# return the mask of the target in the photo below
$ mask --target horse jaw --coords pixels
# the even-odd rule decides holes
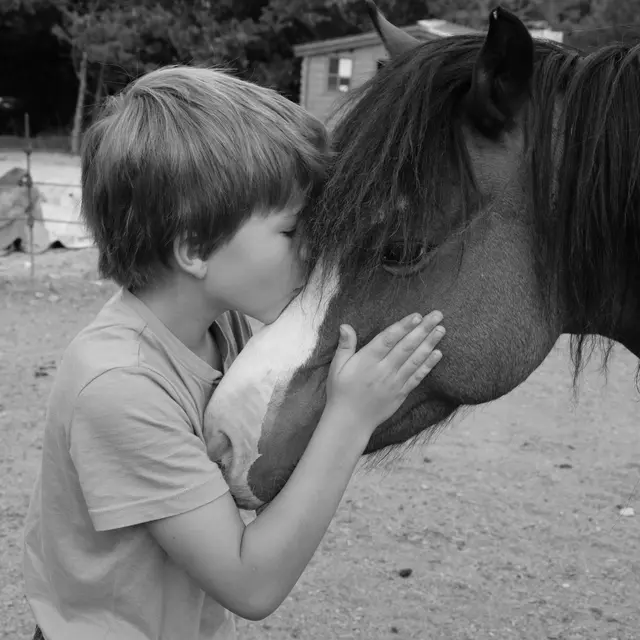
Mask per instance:
[[[209,457],[219,464],[237,505],[245,509],[256,509],[265,503],[252,492],[248,478],[249,471],[260,455],[260,441],[262,434],[269,431],[278,414],[277,407],[282,403],[293,376],[313,355],[318,341],[321,327],[326,317],[329,304],[338,291],[339,278],[335,270],[329,273],[323,288],[321,284],[322,265],[317,265],[306,288],[292,301],[275,322],[262,328],[250,339],[219,383],[205,411],[203,431]],[[293,429],[296,425],[284,424],[278,428]]]

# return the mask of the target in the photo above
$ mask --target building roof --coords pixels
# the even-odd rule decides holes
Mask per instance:
[[[379,34],[375,31],[370,31],[364,33],[348,36],[312,42],[294,46],[294,56],[301,57],[320,55],[337,51],[354,49],[376,45],[381,43]],[[426,35],[425,39],[432,39],[426,31],[417,24],[402,29],[407,33],[418,38]]]
[[[380,37],[376,30],[363,33],[337,38],[311,42],[295,46],[293,50],[296,57],[304,57],[328,54],[381,44]],[[401,28],[407,33],[421,40],[432,40],[437,38],[457,35],[478,34],[485,32],[454,23],[439,19],[419,20],[416,24]],[[562,41],[563,37],[563,31],[555,31],[548,28],[541,29],[542,24],[532,23],[527,26],[534,37],[546,38]]]
[[[430,19],[428,20],[420,20],[417,24],[422,28],[426,30],[430,33],[437,36],[444,37],[459,35],[464,35],[484,33],[484,31],[480,31],[469,27],[439,19]]]
[[[302,44],[294,47],[294,53],[296,57],[303,57],[320,55],[371,46],[382,43],[379,35],[375,30],[360,34]],[[421,40],[432,40],[440,37],[470,33],[479,33],[478,31],[442,20],[422,20],[417,23],[403,28],[405,32]]]

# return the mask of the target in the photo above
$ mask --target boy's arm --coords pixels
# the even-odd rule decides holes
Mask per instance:
[[[332,414],[327,408],[304,454],[285,487],[267,509],[245,528],[218,466],[208,458],[205,445],[194,433],[187,415],[164,379],[141,367],[111,370],[91,381],[78,397],[69,431],[69,452],[73,459],[89,514],[98,532],[145,524],[167,553],[200,584],[202,588],[229,610],[243,617],[257,620],[270,614],[285,599],[313,555],[332,518],[366,442],[361,429],[353,429],[352,419]]]
[[[306,450],[286,485],[271,504],[246,528],[229,493],[201,507],[182,514],[148,523],[149,530],[170,557],[193,577],[207,593],[226,608],[244,618],[259,620],[271,614],[287,596],[312,558],[333,517],[358,461],[367,444],[360,430],[353,429],[343,416],[332,414],[328,408],[323,415]]]
[[[177,393],[174,386],[158,373],[142,366],[131,366],[111,369],[90,381],[75,399],[72,416],[68,430],[68,445],[91,521],[97,531],[115,530],[183,513],[209,503],[229,491],[219,467],[208,458],[205,444],[194,432],[192,421],[198,420],[197,407],[187,408],[187,399]]]

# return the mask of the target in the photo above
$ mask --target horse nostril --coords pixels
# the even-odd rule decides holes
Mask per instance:
[[[211,460],[218,464],[224,475],[229,468],[230,468],[232,460],[232,446],[231,441],[227,435],[221,431],[216,431],[209,439],[207,446],[208,455]]]

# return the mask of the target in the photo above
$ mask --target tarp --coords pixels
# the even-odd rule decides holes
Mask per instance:
[[[34,252],[41,253],[57,242],[68,248],[80,248],[93,246],[93,241],[80,219],[80,169],[78,159],[68,155],[43,152],[34,152],[31,165],[33,214],[35,219],[34,232]],[[19,239],[23,249],[29,251],[29,236],[26,221],[28,198],[23,178],[26,174],[26,155],[19,151],[0,151],[0,251],[15,244]]]

